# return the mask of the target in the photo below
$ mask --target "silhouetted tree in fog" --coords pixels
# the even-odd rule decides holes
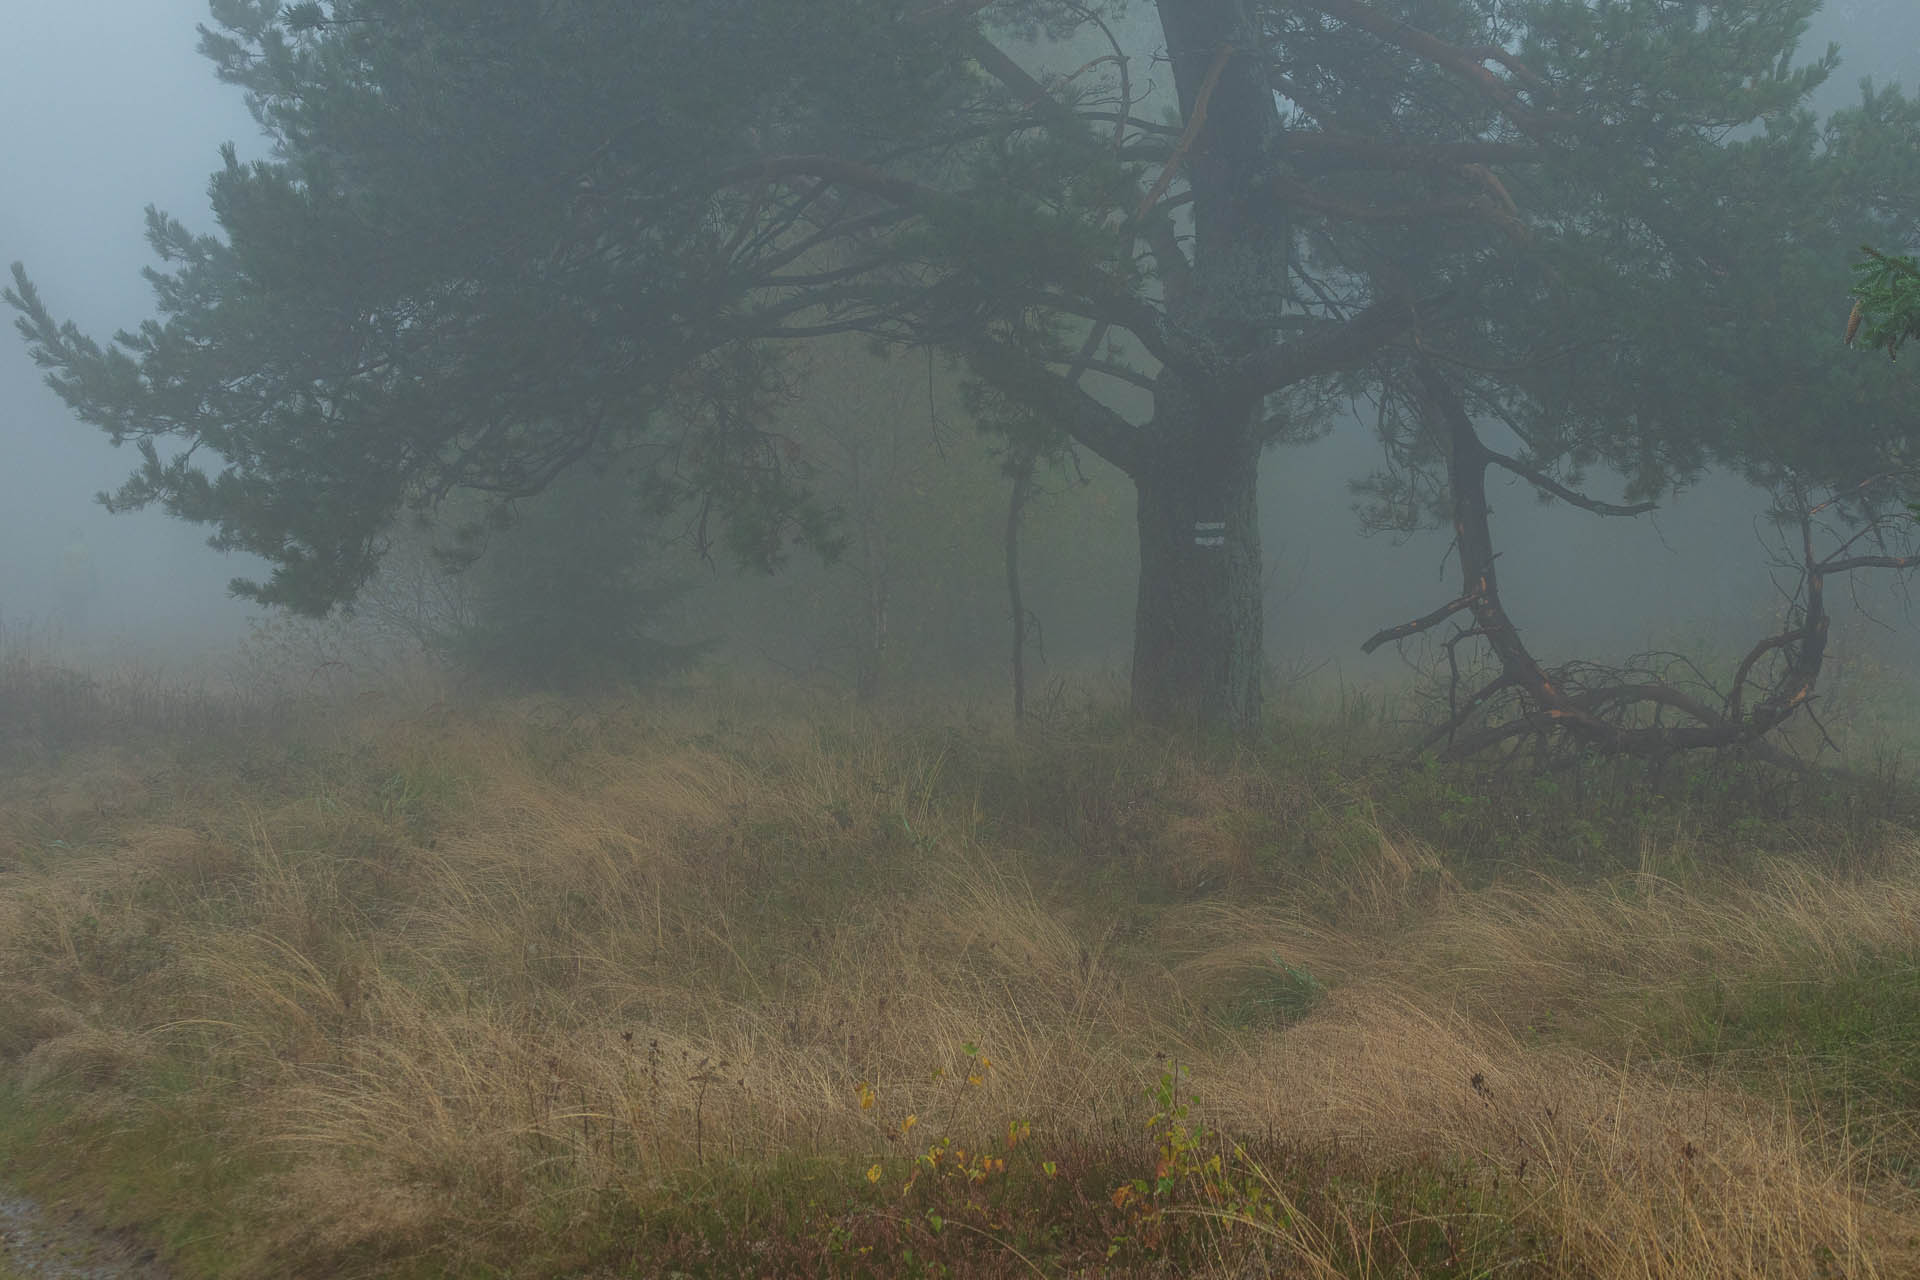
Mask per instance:
[[[1687,747],[1750,746],[1811,704],[1827,644],[1826,582],[1862,570],[1908,570],[1920,564],[1899,512],[1916,479],[1911,458],[1920,421],[1910,383],[1871,363],[1835,360],[1835,324],[1844,312],[1845,254],[1865,235],[1920,241],[1920,102],[1867,86],[1858,104],[1820,121],[1804,109],[1770,118],[1765,129],[1735,142],[1694,143],[1674,167],[1608,165],[1614,196],[1598,207],[1579,189],[1541,189],[1533,206],[1556,215],[1539,222],[1532,263],[1490,287],[1477,320],[1437,326],[1417,351],[1386,363],[1378,416],[1391,467],[1366,487],[1376,521],[1452,525],[1462,587],[1452,603],[1372,637],[1368,649],[1466,618],[1443,643],[1455,676],[1433,740],[1461,753],[1522,739],[1656,756]],[[1517,475],[1541,497],[1606,517],[1633,516],[1717,463],[1772,493],[1786,606],[1779,630],[1757,638],[1730,674],[1716,683],[1675,654],[1652,654],[1620,668],[1585,659],[1543,664],[1530,650],[1500,591],[1487,474]],[[1581,491],[1596,468],[1626,477],[1618,502]],[[1483,644],[1494,670],[1461,683],[1462,659]],[[1610,578],[1605,565],[1577,564],[1567,572],[1597,585]]]
[[[610,442],[648,465],[646,484],[706,514],[741,558],[765,564],[834,533],[767,426],[780,394],[780,344],[846,331],[953,352],[988,389],[1127,474],[1136,488],[1140,569],[1132,672],[1136,710],[1158,721],[1247,729],[1259,716],[1263,626],[1255,486],[1260,452],[1311,427],[1339,392],[1428,350],[1428,335],[1480,324],[1516,272],[1577,308],[1586,282],[1537,259],[1557,217],[1625,227],[1617,202],[1657,212],[1668,191],[1636,175],[1677,174],[1743,127],[1785,115],[1818,77],[1793,69],[1790,51],[1815,0],[1157,0],[1159,59],[1142,68],[1119,40],[1092,63],[1037,75],[1030,38],[1104,33],[1129,4],[1054,0],[709,0],[687,5],[501,0],[219,0],[203,44],[223,77],[244,88],[276,150],[268,162],[228,161],[211,186],[222,237],[200,236],[152,211],[159,317],[105,347],[55,320],[21,272],[10,293],[35,354],[76,413],[144,454],[114,506],[155,503],[274,563],[269,580],[239,587],[259,599],[317,613],[351,596],[374,568],[395,513],[464,490],[506,502],[538,492]],[[1150,74],[1171,74],[1177,108],[1160,120],[1134,114]]]

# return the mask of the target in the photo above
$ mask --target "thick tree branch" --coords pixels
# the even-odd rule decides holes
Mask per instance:
[[[1134,369],[1107,361],[1090,358],[1076,360],[1076,367],[1112,378],[1149,391],[1156,390],[1157,384],[1155,379]]]
[[[1527,481],[1536,487],[1571,505],[1605,516],[1629,517],[1657,509],[1658,504],[1650,501],[1624,505],[1611,503],[1587,497],[1561,484],[1545,473],[1507,455],[1487,450],[1484,456],[1489,463],[1496,465]]]
[[[1258,396],[1272,393],[1312,377],[1344,371],[1361,365],[1417,324],[1422,311],[1440,306],[1449,295],[1437,295],[1416,303],[1401,293],[1377,300],[1347,320],[1308,335],[1268,347],[1234,368],[1230,375],[1247,393]]]
[[[966,350],[972,370],[1002,393],[1037,412],[1089,450],[1129,475],[1136,474],[1143,460],[1138,431],[1131,422],[1068,379],[1049,370],[1045,364],[1006,343],[984,336],[967,345]]]
[[[1868,555],[1842,558],[1823,562],[1817,566],[1817,571],[1823,574],[1839,573],[1866,568],[1876,568],[1896,570],[1905,570],[1920,568],[1920,555],[1897,556],[1877,555]]]
[[[1805,628],[1795,628],[1763,639],[1754,645],[1744,657],[1736,669],[1726,700],[1730,717],[1737,720],[1744,716],[1745,687],[1751,673],[1759,661],[1769,652],[1800,641],[1806,637]]]
[[[1120,328],[1134,336],[1148,353],[1164,364],[1171,362],[1172,354],[1168,325],[1160,312],[1146,301],[1118,294],[1095,295],[1087,294],[1068,295],[1042,292],[1026,295],[1011,295],[1009,300],[1078,317],[1108,328]]]
[[[1470,593],[1459,597],[1425,615],[1405,623],[1376,632],[1361,646],[1363,654],[1370,654],[1384,645],[1428,630],[1460,612],[1470,608],[1476,603],[1479,595]]]
[[[1090,122],[1113,123],[1142,133],[1177,139],[1183,131],[1178,128],[1149,121],[1117,111],[1095,111],[1076,109],[1073,113],[1078,119]]]
[[[1209,104],[1223,72],[1234,51],[1232,46],[1223,44],[1216,52],[1199,89],[1192,112],[1178,141],[1156,180],[1142,198],[1134,215],[1135,223],[1142,221],[1165,193],[1182,161],[1203,128]]]

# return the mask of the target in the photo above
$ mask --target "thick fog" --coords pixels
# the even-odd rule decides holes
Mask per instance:
[[[12,5],[8,15],[8,74],[0,79],[0,168],[8,187],[0,206],[0,261],[23,260],[56,311],[100,338],[149,314],[152,298],[139,272],[153,260],[143,237],[142,207],[152,202],[198,230],[213,229],[204,189],[223,141],[257,153],[256,131],[237,90],[220,84],[195,49],[195,24],[207,16],[202,0],[92,0],[87,3]],[[0,624],[15,628],[58,616],[82,544],[96,585],[85,623],[90,651],[170,658],[232,644],[255,611],[227,597],[227,580],[254,567],[206,548],[205,531],[149,512],[109,517],[92,496],[119,483],[134,458],[70,419],[11,332],[0,343]],[[1649,518],[1611,521],[1560,506],[1543,510],[1524,484],[1495,488],[1494,504],[1511,609],[1543,658],[1606,654],[1715,636],[1750,637],[1774,597],[1758,535],[1763,496],[1729,479],[1711,477]],[[1443,534],[1362,537],[1347,486],[1374,464],[1366,430],[1351,422],[1317,445],[1273,450],[1267,461],[1261,502],[1269,568],[1269,646],[1276,659],[1330,659],[1350,678],[1392,675],[1391,650],[1363,659],[1357,644],[1374,630],[1423,612],[1454,595]],[[1806,43],[1808,55],[1837,40],[1847,61],[1818,99],[1823,109],[1847,102],[1861,76],[1912,83],[1920,77],[1920,7],[1907,0],[1835,0]],[[1111,644],[1086,646],[1087,661],[1125,662],[1131,599],[1111,601]],[[1810,300],[1844,315],[1845,298]],[[1608,477],[1595,475],[1592,487],[1611,497]]]
[[[100,338],[151,313],[151,294],[139,272],[154,261],[144,238],[143,207],[155,203],[199,229],[213,229],[205,189],[222,141],[235,140],[246,154],[256,131],[238,92],[215,81],[208,63],[197,54],[195,24],[207,15],[201,0],[89,0],[85,3],[10,6],[6,20],[10,70],[0,81],[0,168],[7,190],[0,202],[0,261],[23,261],[63,314]],[[249,609],[228,597],[225,584],[244,566],[205,547],[206,532],[151,511],[111,517],[92,497],[117,486],[136,459],[130,447],[116,452],[99,431],[73,421],[32,364],[11,325],[0,349],[0,543],[0,624],[19,629],[56,620],[70,577],[85,571],[73,562],[76,539],[90,561],[94,586],[85,619],[87,649],[173,659],[202,646],[226,644],[241,632]]]

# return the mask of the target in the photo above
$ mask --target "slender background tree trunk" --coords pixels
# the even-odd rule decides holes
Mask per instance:
[[[1028,627],[1028,616],[1024,601],[1020,567],[1020,536],[1023,513],[1030,497],[1037,458],[1031,447],[1021,447],[1014,463],[1004,536],[1005,572],[1012,625],[1011,670],[1013,705],[1013,717],[1017,726],[1025,721],[1026,673],[1025,658]]]

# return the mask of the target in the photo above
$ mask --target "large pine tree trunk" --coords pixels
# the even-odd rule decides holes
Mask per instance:
[[[1205,405],[1163,391],[1155,424],[1160,446],[1155,462],[1136,473],[1140,562],[1132,690],[1135,712],[1148,720],[1177,727],[1245,733],[1255,727],[1260,717],[1263,652],[1262,574],[1256,491],[1259,451],[1249,427],[1250,408]]]
[[[1273,341],[1272,325],[1286,292],[1287,232],[1285,221],[1259,186],[1280,123],[1259,40],[1238,0],[1159,0],[1158,9],[1184,117],[1205,125],[1193,133],[1181,162],[1193,196],[1192,272],[1187,279],[1169,281],[1168,306],[1188,337],[1159,375],[1146,458],[1130,471],[1137,488],[1140,567],[1132,690],[1135,713],[1160,724],[1240,734],[1253,730],[1260,720],[1263,629],[1261,556],[1256,491],[1260,442],[1253,425],[1260,400],[1256,392],[1227,385],[1220,373]]]

